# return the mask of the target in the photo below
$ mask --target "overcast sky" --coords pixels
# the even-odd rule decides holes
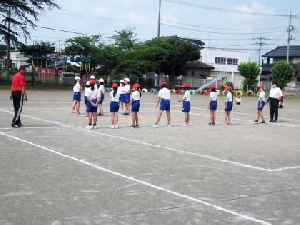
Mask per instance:
[[[161,36],[177,35],[181,37],[186,37],[203,40],[206,46],[239,49],[249,52],[252,60],[256,60],[254,56],[258,54],[258,47],[255,43],[260,41],[254,39],[260,37],[267,38],[263,42],[267,44],[262,46],[262,54],[274,48],[278,45],[286,45],[287,41],[287,29],[289,21],[289,16],[283,16],[291,13],[299,18],[292,18],[292,23],[295,27],[296,31],[292,33],[295,40],[291,41],[291,44],[300,44],[299,30],[300,28],[300,1],[292,0],[260,0],[256,1],[246,0],[233,0],[229,1],[221,0],[162,0],[161,9]],[[159,0],[55,0],[63,9],[43,12],[37,24],[40,26],[31,32],[33,38],[28,44],[33,41],[48,41],[62,47],[65,40],[77,35],[71,32],[78,32],[89,35],[97,34],[101,34],[104,41],[109,42],[112,35],[117,31],[131,27],[137,35],[137,40],[144,41],[156,37],[157,33],[159,5]],[[53,31],[40,27],[46,27],[54,29]],[[65,30],[70,32],[62,32],[57,30]]]

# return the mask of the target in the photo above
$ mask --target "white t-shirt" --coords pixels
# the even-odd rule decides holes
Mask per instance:
[[[134,91],[133,93],[132,91],[131,98],[133,101],[140,100],[141,99],[140,94],[140,92],[138,91]]]
[[[191,95],[189,90],[186,90],[184,94],[183,99],[185,101],[190,101],[191,99]]]
[[[98,98],[97,97],[98,90],[96,89],[93,90],[89,89],[87,93],[87,98],[88,96],[90,100],[94,100]]]
[[[165,87],[163,87],[159,92],[158,97],[160,97],[162,99],[170,100],[170,90]]]
[[[90,89],[90,87],[85,87],[85,96],[88,96],[88,93]]]
[[[218,96],[217,92],[210,92],[210,97],[212,101],[217,101],[217,96]]]
[[[98,89],[97,97],[101,97],[102,96],[100,95],[105,93],[105,89],[104,85],[100,85]]]
[[[120,93],[118,90],[117,92],[114,97],[113,95],[114,91],[112,90],[110,93],[110,97],[111,101],[115,102],[119,102],[120,94]]]
[[[124,89],[124,90],[126,94],[129,93],[130,93],[130,84],[125,84]]]
[[[231,92],[227,92],[227,93],[226,97],[227,101],[232,102],[232,93]]]
[[[274,87],[276,88],[271,88],[269,97],[272,98],[280,99],[278,98],[282,97],[282,92],[280,88],[278,87]]]
[[[118,89],[117,93],[118,92],[121,94],[125,94],[126,93],[125,88],[125,86],[119,86]]]
[[[81,83],[77,82],[76,83],[73,87],[73,91],[76,92],[80,92],[81,86],[80,88],[80,84]]]
[[[259,94],[259,100],[266,101],[266,96],[265,91],[261,91]]]

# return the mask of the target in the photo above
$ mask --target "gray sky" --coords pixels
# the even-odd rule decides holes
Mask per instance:
[[[206,44],[205,46],[239,49],[250,53],[251,60],[257,60],[258,52],[258,45],[254,44],[260,40],[254,39],[260,37],[267,38],[263,42],[267,44],[262,46],[262,54],[274,48],[278,45],[286,45],[287,41],[287,29],[289,21],[289,17],[283,15],[290,15],[290,11],[299,18],[292,18],[292,25],[294,25],[296,30],[292,33],[295,40],[290,41],[292,45],[300,44],[299,32],[300,26],[300,1],[292,0],[260,0],[256,1],[238,0],[225,1],[223,0],[162,0],[161,11],[161,36],[177,35],[182,37],[186,37],[203,40]],[[48,41],[54,43],[58,46],[62,47],[65,40],[77,35],[72,31],[83,33],[88,35],[101,34],[104,42],[109,42],[112,35],[117,31],[131,27],[137,35],[137,39],[144,41],[156,37],[159,6],[159,0],[57,0],[56,2],[63,8],[60,11],[56,10],[48,11],[41,14],[38,24],[40,26],[31,32],[32,36],[32,40],[28,43],[35,41]],[[49,30],[41,27],[46,27],[56,29],[54,30]],[[69,32],[62,32],[58,30],[64,30]]]

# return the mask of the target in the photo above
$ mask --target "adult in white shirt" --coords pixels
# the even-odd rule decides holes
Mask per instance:
[[[156,105],[156,109],[160,103],[160,109],[157,115],[156,121],[154,125],[152,126],[157,128],[161,118],[163,111],[166,111],[167,117],[167,125],[170,126],[170,122],[171,118],[170,113],[170,90],[165,86],[167,85],[166,81],[162,81],[161,84],[162,89],[159,91],[158,96],[157,102]]]
[[[213,83],[210,87],[210,93],[208,109],[210,110],[210,121],[209,125],[213,125],[214,127],[216,119],[217,102],[217,97],[218,95],[214,84]]]
[[[270,93],[268,101],[270,105],[270,122],[277,122],[278,116],[278,111],[279,101],[281,100],[282,96],[282,92],[280,88],[278,87],[277,86],[277,82],[275,81],[273,81],[272,84],[270,91]]]
[[[266,101],[266,97],[265,92],[262,85],[260,85],[259,88],[259,97],[257,105],[257,118],[254,122],[258,124],[259,122],[260,117],[262,121],[260,122],[263,124],[265,124],[265,121],[262,111],[265,105]]]

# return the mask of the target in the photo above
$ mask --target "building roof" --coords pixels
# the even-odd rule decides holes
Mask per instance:
[[[275,57],[286,57],[287,55],[287,46],[277,46],[275,49],[270,51],[263,55],[263,57],[270,57],[268,58]],[[289,49],[289,56],[292,57],[300,57],[300,45],[291,45]]]
[[[185,66],[186,68],[193,69],[198,69],[196,68],[200,69],[200,68],[202,69],[213,70],[215,67],[208,65],[205,63],[198,61],[190,61],[186,63]]]

